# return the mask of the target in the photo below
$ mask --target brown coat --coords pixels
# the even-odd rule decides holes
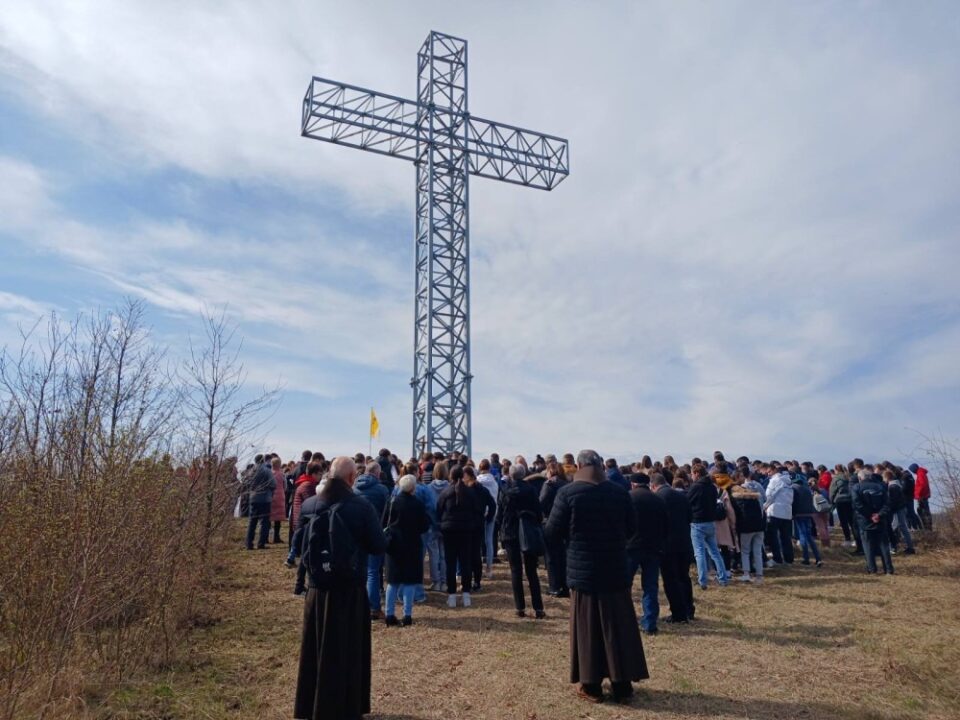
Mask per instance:
[[[732,548],[735,550],[739,550],[738,537],[736,530],[736,515],[730,498],[728,489],[721,492],[721,497],[728,517],[724,520],[715,521],[717,541],[718,545]]]

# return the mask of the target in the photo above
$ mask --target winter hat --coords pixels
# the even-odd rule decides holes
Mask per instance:
[[[909,470],[913,473],[917,473],[917,472],[919,468],[918,464],[914,463],[909,466]]]

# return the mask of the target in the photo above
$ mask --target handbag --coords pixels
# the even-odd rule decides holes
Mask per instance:
[[[519,514],[519,543],[521,552],[528,554],[541,555],[545,553],[545,540],[542,525],[538,522],[534,513],[530,511],[521,511]]]
[[[384,530],[384,534],[386,541],[386,554],[393,556],[399,555],[400,550],[401,536],[401,532],[396,520],[389,522],[393,514],[392,512],[394,504],[395,498],[391,498],[390,504],[387,515],[388,519],[388,524]]]

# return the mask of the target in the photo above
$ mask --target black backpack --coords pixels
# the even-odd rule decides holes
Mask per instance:
[[[321,508],[310,520],[305,530],[302,561],[307,571],[312,586],[322,590],[348,586],[356,582],[359,576],[361,552],[348,525],[344,521],[340,513],[343,506],[349,499],[333,505]]]

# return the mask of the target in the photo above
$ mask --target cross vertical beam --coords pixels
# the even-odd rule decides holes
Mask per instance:
[[[432,31],[418,53],[418,107],[417,124],[421,138],[417,147],[416,173],[417,201],[416,254],[415,345],[414,375],[411,382],[414,396],[413,447],[471,453],[469,286],[469,224],[468,201],[469,175],[467,144],[467,41]]]

